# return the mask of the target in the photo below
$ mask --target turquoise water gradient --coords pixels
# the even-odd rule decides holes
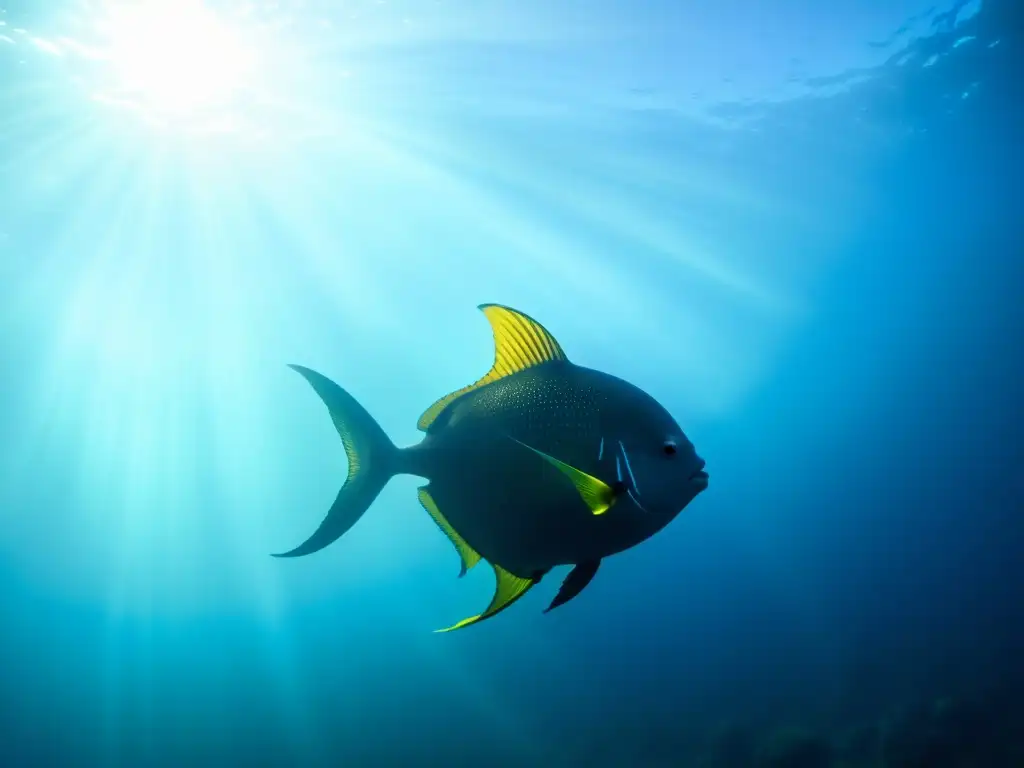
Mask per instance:
[[[960,401],[959,389],[920,390],[930,349],[978,350],[975,338],[995,339],[1004,320],[957,325],[955,344],[941,320],[968,285],[981,312],[1008,304],[1015,267],[997,257],[1005,195],[985,186],[1011,133],[994,106],[1016,50],[999,4],[917,2],[595,2],[181,2],[182,26],[159,7],[134,37],[117,26],[121,5],[81,1],[7,4],[0,16],[0,363],[0,553],[8,603],[3,652],[11,660],[3,709],[27,766],[48,759],[83,765],[309,764],[512,765],[669,765],[703,729],[750,707],[827,721],[859,641],[885,623],[868,609],[897,553],[870,535],[884,519],[914,542],[917,518],[874,505],[931,487],[926,459],[907,469],[903,495],[879,489],[906,432],[886,431],[912,403]],[[608,561],[580,599],[544,617],[561,571],[498,619],[447,637],[430,633],[486,606],[493,583],[484,567],[457,581],[458,557],[415,500],[416,478],[394,479],[358,526],[328,550],[291,562],[267,556],[296,546],[318,525],[345,475],[344,452],[321,403],[286,363],[309,365],[347,387],[399,445],[417,441],[416,419],[431,402],[485,373],[493,352],[480,302],[513,305],[545,323],[573,361],[624,376],[668,406],[707,459],[712,485],[659,537]],[[968,252],[986,238],[987,272],[968,268]]]

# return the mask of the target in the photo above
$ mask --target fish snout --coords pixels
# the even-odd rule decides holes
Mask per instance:
[[[694,485],[699,486],[700,490],[707,488],[709,480],[709,474],[705,471],[706,461],[697,456],[697,462],[688,478],[689,482]]]

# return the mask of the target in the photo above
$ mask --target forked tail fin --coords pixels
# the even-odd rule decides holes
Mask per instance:
[[[310,369],[296,365],[290,365],[308,381],[323,401],[342,440],[348,460],[348,475],[333,504],[318,529],[302,544],[290,551],[273,556],[278,557],[295,557],[311,554],[329,545],[349,530],[366,511],[395,472],[397,465],[398,450],[368,412],[347,392],[328,378]]]

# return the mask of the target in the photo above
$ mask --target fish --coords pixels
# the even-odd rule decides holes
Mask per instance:
[[[604,559],[638,545],[660,531],[709,486],[706,463],[670,413],[648,393],[618,377],[571,362],[554,336],[529,315],[498,303],[478,306],[489,322],[494,340],[494,364],[482,378],[437,400],[421,416],[416,426],[426,434],[418,444],[398,449],[370,414],[344,388],[309,367],[289,365],[310,384],[327,408],[347,456],[347,477],[320,526],[300,545],[275,557],[292,558],[310,555],[337,541],[358,522],[393,475],[410,474],[428,481],[418,489],[418,501],[455,548],[461,561],[460,578],[482,561],[495,573],[495,594],[486,609],[437,632],[450,632],[490,619],[516,602],[557,566],[572,566],[545,613],[571,601],[589,585]]]

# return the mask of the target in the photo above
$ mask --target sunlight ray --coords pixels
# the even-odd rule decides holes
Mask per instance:
[[[704,390],[723,400],[735,393],[721,381],[749,379],[753,363],[743,358],[743,349],[677,296],[679,292],[658,280],[657,264],[686,265],[697,277],[733,292],[732,301],[771,304],[772,295],[717,254],[695,247],[684,223],[666,221],[609,185],[609,178],[585,165],[601,151],[581,151],[533,172],[515,145],[444,131],[444,104],[435,110],[428,94],[415,94],[396,112],[394,100],[376,109],[366,84],[331,105],[308,99],[348,71],[335,63],[296,98],[268,89],[263,106],[280,114],[265,134],[196,138],[184,124],[150,135],[96,104],[96,113],[37,133],[22,167],[58,159],[66,174],[57,186],[31,192],[39,201],[73,185],[93,189],[23,295],[26,300],[52,290],[50,278],[65,290],[57,347],[50,361],[51,384],[37,415],[58,429],[79,419],[77,444],[91,446],[82,466],[82,493],[98,498],[120,482],[124,498],[110,513],[112,525],[131,546],[113,580],[123,581],[143,559],[210,532],[203,510],[187,508],[210,482],[221,505],[222,552],[237,574],[229,593],[246,580],[269,616],[279,610],[278,580],[246,554],[262,546],[261,526],[247,513],[260,502],[247,488],[246,478],[258,473],[268,488],[284,482],[249,436],[271,430],[269,383],[238,389],[261,365],[277,365],[260,346],[284,343],[302,355],[338,357],[335,334],[373,338],[422,372],[465,370],[466,349],[407,343],[408,330],[426,310],[454,315],[491,298],[534,308],[561,307],[563,332],[587,339],[593,348],[606,342],[610,321],[594,325],[595,311],[613,316],[616,339],[642,339],[665,349],[660,362],[686,372],[685,392]],[[203,111],[226,94],[198,93],[192,103],[170,83],[169,52],[155,50],[154,92],[143,96],[141,80],[125,84],[127,107],[149,113]],[[153,566],[148,580],[111,599],[125,604],[175,587],[196,594],[200,578],[194,566]],[[148,53],[122,36],[121,48],[104,53],[94,39],[83,44],[100,68],[83,78],[93,88],[96,77]],[[31,132],[33,123],[61,120],[57,108],[24,115],[6,130]],[[172,483],[155,468],[180,469],[181,481]],[[287,306],[300,284],[309,304]],[[621,258],[626,243],[635,257],[628,263]],[[296,123],[267,141],[288,119]],[[105,27],[106,39],[127,32]],[[148,509],[143,500],[156,495],[160,502]],[[96,211],[120,210],[100,221]],[[330,306],[330,320],[316,305]],[[326,49],[306,51],[313,60]]]
[[[488,157],[486,145],[466,148],[428,143],[422,136],[404,136],[403,144],[415,149],[438,167],[450,167],[453,173],[465,173],[471,169],[488,169],[504,182],[514,184],[517,190],[543,199],[549,208],[565,210],[582,218],[590,229],[605,228],[620,238],[646,248],[690,269],[701,278],[728,289],[742,299],[756,302],[773,311],[784,311],[786,304],[782,299],[745,276],[739,267],[730,267],[721,254],[710,255],[705,248],[693,247],[694,236],[663,216],[654,216],[643,208],[635,193],[635,178],[609,177],[602,178],[565,164],[566,174],[551,166],[543,177],[522,171],[528,165],[511,157],[500,163],[483,164],[480,157]],[[599,152],[587,152],[583,157],[589,170],[604,156]],[[688,169],[680,168],[675,175],[686,178]],[[666,191],[663,185],[658,193],[664,198]],[[701,196],[709,190],[700,187]],[[557,196],[552,194],[551,189],[559,190]]]
[[[634,291],[623,291],[624,286],[637,287],[637,277],[612,266],[611,254],[599,250],[587,251],[547,227],[538,227],[531,218],[468,180],[394,148],[379,145],[374,151],[376,174],[391,172],[403,179],[407,195],[401,202],[404,218],[412,228],[422,227],[424,236],[435,226],[429,222],[442,216],[436,201],[443,201],[447,207],[474,212],[460,225],[464,242],[487,242],[487,258],[473,257],[473,271],[487,270],[495,281],[501,280],[507,287],[513,274],[533,295],[546,294],[553,303],[565,284],[574,284],[581,304],[616,306],[618,325],[634,323],[639,328],[648,326],[650,298]],[[405,279],[419,282],[422,289],[436,286],[437,274],[420,253],[406,252],[401,255]],[[294,181],[281,185],[281,189],[303,188],[313,197],[319,196],[313,181],[297,174]],[[450,253],[444,255],[449,273],[458,274],[465,255]],[[289,218],[295,215],[288,195],[277,195],[273,208],[287,212]],[[395,280],[391,290],[408,290]],[[697,355],[697,350],[681,351],[683,355]],[[429,196],[417,193],[419,189],[432,191]],[[690,367],[697,358],[691,358],[690,362],[679,361]],[[436,364],[436,356],[447,352],[431,352]],[[338,194],[324,188],[324,195]],[[360,169],[349,167],[350,176]],[[399,258],[397,253],[384,258]],[[496,254],[508,254],[502,260]]]
[[[268,321],[253,314],[253,305],[268,311],[271,287],[254,268],[255,241],[241,233],[252,232],[254,214],[243,186],[223,187],[202,184],[198,178],[188,179],[185,195],[195,209],[197,251],[182,256],[191,287],[199,296],[198,324],[209,330],[203,336],[202,366],[203,388],[210,410],[210,453],[216,458],[219,483],[231,530],[239,533],[223,543],[220,556],[230,556],[247,572],[246,581],[258,580],[260,609],[269,619],[279,614],[282,597],[278,580],[272,577],[271,565],[262,549],[263,537],[259,511],[269,489],[281,487],[280,471],[267,460],[266,439],[251,439],[267,430],[268,419],[263,415],[272,412],[266,388],[251,384],[260,379],[260,362],[264,359],[255,346],[271,332]],[[261,477],[259,491],[246,478]],[[253,570],[252,565],[258,557],[261,567]]]
[[[124,162],[122,168],[115,165],[93,179],[91,191],[77,212],[55,229],[59,234],[53,239],[50,253],[19,252],[16,256],[18,267],[13,262],[8,265],[17,271],[17,288],[3,309],[14,315],[44,315],[53,322],[50,331],[53,335],[67,339],[73,327],[73,302],[89,290],[100,273],[94,249],[97,239],[91,225],[106,211],[103,221],[118,221],[119,213],[123,221],[125,201],[123,184],[131,165],[130,160],[116,156],[111,160]],[[41,443],[54,438],[56,430],[76,424],[77,409],[72,408],[62,412],[61,405],[74,389],[78,379],[76,370],[68,365],[68,347],[57,342],[45,365],[46,370],[39,380],[36,408],[26,415],[34,425],[29,431],[32,436],[24,452],[26,457],[34,454],[32,443]],[[77,254],[83,255],[76,267],[69,267]],[[22,458],[16,453],[9,456],[12,461]],[[104,242],[111,242],[109,233]]]

